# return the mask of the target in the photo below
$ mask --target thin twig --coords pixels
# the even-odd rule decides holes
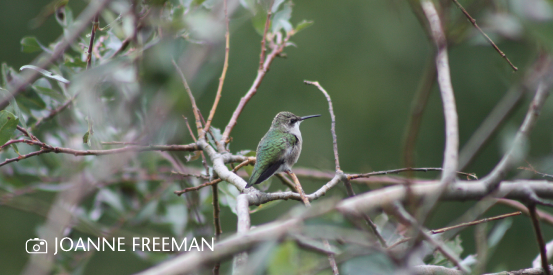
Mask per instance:
[[[197,174],[183,173],[175,171],[171,171],[172,174],[175,174],[184,177],[194,177],[202,179],[209,179],[209,176],[204,175],[200,174]]]
[[[213,185],[223,181],[223,180],[219,178],[212,181],[204,183],[200,185],[183,189],[183,190],[178,191],[174,191],[174,195],[175,194],[179,196],[183,194],[191,191],[195,191],[200,189],[204,187]]]
[[[220,145],[223,146],[229,141],[229,137],[232,130],[236,124],[239,117],[245,106],[249,101],[256,93],[273,60],[282,52],[291,35],[288,35],[283,41],[274,47],[270,54],[267,57],[264,62],[262,69],[258,69],[257,75],[252,85],[244,97],[242,97],[238,105],[229,121],[223,133]],[[225,148],[219,148],[220,150]]]
[[[417,168],[413,168],[409,167],[407,168],[402,168],[390,170],[382,171],[378,171],[362,174],[349,174],[348,173],[347,178],[351,180],[359,178],[367,178],[373,176],[380,175],[395,174],[408,171],[424,172],[435,171],[443,171],[444,169],[439,167]],[[457,171],[456,173],[459,174],[467,176],[477,180],[479,178],[473,173],[469,173]]]
[[[192,105],[192,109],[194,114],[196,125],[198,133],[198,136],[203,136],[202,131],[203,133],[203,129],[200,117],[200,111],[197,106],[193,95],[184,75],[182,71],[173,58],[172,61],[173,65],[179,74],[181,78],[181,80],[190,99]],[[193,133],[192,136],[194,136]]]
[[[213,183],[212,188],[212,197],[214,226],[215,230],[214,229],[215,239],[217,241],[219,241],[222,230],[220,218],[220,209],[219,200],[218,185]],[[219,261],[217,262],[216,262],[213,268],[213,273],[214,275],[218,275],[219,273],[221,262]]]
[[[33,140],[38,141],[38,138],[30,133],[29,132],[29,131],[18,125],[17,124],[17,129],[21,132],[26,136]]]
[[[542,107],[549,94],[549,85],[547,85],[543,82],[540,82],[533,100],[530,105],[524,121],[516,135],[511,148],[503,157],[499,163],[494,168],[483,180],[489,191],[490,192],[497,188],[501,179],[505,176],[509,169],[516,164],[515,162],[520,151],[524,146],[531,131],[536,123],[537,119],[538,118]]]
[[[135,142],[124,142],[116,141],[113,141],[109,142],[101,142],[101,145],[139,145],[139,143]]]
[[[404,165],[408,167],[414,166],[414,162],[413,158],[416,143],[421,123],[422,123],[423,113],[425,109],[432,90],[433,85],[436,80],[436,67],[432,61],[428,61],[426,65],[421,81],[411,104],[411,108],[408,122],[405,130],[403,150],[404,152]],[[429,57],[433,60],[433,55]]]
[[[518,68],[512,64],[512,63],[508,58],[498,47],[486,33],[480,28],[476,22],[476,20],[470,16],[470,15],[464,8],[457,0],[453,0],[453,1],[462,11],[467,18],[472,24],[487,40],[492,46],[509,64],[513,69],[514,71],[518,71]]]
[[[32,145],[36,145],[41,147],[41,151],[36,151],[28,154],[19,156],[11,159],[7,159],[0,164],[2,166],[12,162],[16,162],[23,159],[47,153],[55,153],[70,154],[75,156],[96,155],[101,155],[118,154],[128,152],[160,151],[196,151],[200,149],[196,144],[180,145],[160,145],[138,146],[128,146],[116,149],[100,150],[77,150],[68,148],[56,147],[34,140],[24,140],[23,142]]]
[[[515,110],[524,97],[524,87],[518,87],[508,91],[480,125],[461,149],[459,159],[459,169],[463,170],[469,165],[477,154],[497,131],[500,125],[507,120],[507,119]]]
[[[210,129],[211,123],[217,108],[221,95],[225,79],[228,66],[229,54],[230,35],[229,28],[229,21],[227,7],[227,0],[223,0],[224,6],[224,11],[226,28],[225,39],[226,37],[225,48],[225,55],[223,69],[221,75],[219,79],[219,83],[216,96],[211,110],[210,112],[204,128],[204,133]],[[203,138],[203,134],[198,137]],[[220,142],[224,144],[224,139]]]
[[[191,191],[195,191],[207,186],[214,185],[224,180],[220,178],[219,178],[208,182],[207,182],[197,186],[186,188],[182,190],[178,191],[174,191],[175,194],[179,196],[183,194]],[[236,166],[231,172],[235,173],[241,168],[247,165],[251,164],[255,162],[255,159],[256,158],[252,157],[250,158]]]
[[[535,174],[542,176],[544,178],[553,178],[553,175],[548,174],[539,172],[528,162],[527,163],[529,167],[520,167],[517,169],[529,171],[534,173]]]
[[[551,273],[548,266],[547,258],[547,254],[544,241],[536,211],[536,204],[532,203],[530,203],[527,207],[532,221],[536,236],[540,252],[541,258],[542,267],[544,271],[545,275],[551,275]]]
[[[92,58],[92,53],[94,44],[95,34],[99,27],[99,17],[97,13],[93,20],[89,46],[88,48],[87,55],[86,63],[87,63],[86,69],[88,70],[91,66]]]
[[[442,242],[438,240],[433,238],[423,226],[412,216],[405,210],[401,204],[396,202],[392,205],[394,206],[389,208],[398,218],[409,223],[409,225],[413,227],[418,228],[417,231],[421,233],[422,238],[437,248],[437,250],[441,252],[444,257],[454,264],[463,272],[467,274],[471,272],[461,261],[457,255],[453,252]]]
[[[265,24],[264,31],[262,38],[261,45],[261,49],[259,65],[259,70],[263,70],[263,66],[265,61],[266,45],[266,38],[270,24],[271,21],[270,21],[272,13],[272,8],[274,0],[273,2],[272,0],[269,8],[267,12],[267,16]]]
[[[306,196],[304,191],[296,175],[292,172],[287,172],[287,173],[292,179],[295,184],[296,189],[301,198],[301,199],[306,207],[310,207],[311,205],[308,198]]]
[[[46,120],[48,120],[52,118],[59,113],[64,110],[73,103],[76,98],[77,98],[79,94],[78,90],[73,96],[58,107],[50,111],[50,113],[44,117],[39,118],[31,128],[31,129],[35,129]]]
[[[522,214],[522,213],[522,211],[515,212],[492,217],[490,218],[485,218],[480,220],[469,222],[463,223],[456,225],[439,229],[434,230],[430,230],[430,233],[435,234],[443,233],[443,232],[454,229],[462,227],[470,226],[478,224],[492,221],[502,219],[509,217],[516,216]]]
[[[335,117],[333,109],[333,107],[331,99],[329,95],[324,88],[320,85],[318,81],[310,81],[304,80],[305,85],[306,84],[315,86],[323,93],[327,100],[329,105],[329,111],[331,118],[331,131],[333,139],[333,146],[335,161],[335,166],[336,172],[337,172],[341,171],[339,161],[338,149],[336,132],[335,127]]]

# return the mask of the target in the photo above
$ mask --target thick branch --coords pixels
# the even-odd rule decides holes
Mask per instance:
[[[450,77],[450,72],[448,58],[446,36],[442,28],[442,24],[434,5],[431,0],[421,0],[422,8],[429,22],[433,40],[437,48],[436,63],[437,73],[437,77],[443,104],[446,129],[446,143],[444,152],[443,171],[441,179],[441,183],[445,188],[455,180],[458,163],[458,148],[459,144],[458,123],[458,117],[456,109],[454,93]]]

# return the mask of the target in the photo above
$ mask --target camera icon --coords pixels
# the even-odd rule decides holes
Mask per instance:
[[[44,239],[34,238],[35,239],[30,239],[26,241],[26,249],[27,253],[32,254],[38,254],[47,253],[47,243]]]

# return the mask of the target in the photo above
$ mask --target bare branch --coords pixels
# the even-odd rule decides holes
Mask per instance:
[[[431,0],[421,0],[422,8],[429,22],[433,40],[436,45],[437,51],[436,58],[437,78],[441,94],[444,111],[445,122],[446,126],[446,143],[444,152],[443,171],[441,179],[441,183],[444,189],[452,183],[455,179],[458,163],[458,148],[459,144],[458,123],[458,117],[456,109],[454,93],[450,77],[450,72],[448,58],[446,36],[442,28],[442,24],[434,5]],[[434,203],[429,203],[431,207]]]
[[[264,61],[262,69],[259,69],[256,77],[252,85],[244,97],[242,97],[229,122],[225,128],[225,130],[222,135],[221,146],[227,143],[231,132],[237,122],[238,118],[243,110],[245,106],[249,101],[256,93],[273,60],[282,52],[291,35],[288,35],[282,42],[275,46],[271,52]],[[225,148],[219,148],[220,150]]]
[[[515,137],[511,149],[505,154],[501,160],[495,167],[483,180],[488,189],[489,192],[493,191],[498,186],[500,181],[506,174],[516,163],[518,155],[526,143],[526,141],[538,118],[542,107],[549,94],[549,85],[547,85],[543,82],[540,82],[533,100],[531,103],[523,123]]]
[[[486,143],[490,139],[500,126],[516,108],[515,107],[522,101],[524,93],[524,87],[519,87],[510,90],[505,95],[489,114],[472,135],[462,148],[460,153],[460,157],[459,169],[463,170],[473,159]]]
[[[500,215],[475,221],[463,223],[456,225],[439,229],[434,230],[430,230],[430,233],[435,234],[437,234],[442,233],[446,231],[463,227],[475,225],[479,224],[496,220],[503,219],[509,217],[516,216],[522,214],[522,213],[523,212],[519,211],[517,212]]]
[[[360,217],[365,213],[382,207],[398,201],[406,201],[406,197],[405,186],[393,186],[358,195],[340,202],[337,207],[338,211],[345,213],[352,214]],[[529,189],[544,198],[553,198],[553,185],[550,181],[521,180],[516,181],[504,181],[492,195],[496,198],[503,198],[521,200],[527,200],[529,195]],[[441,199],[450,201],[455,200],[478,200],[489,194],[483,180],[478,181],[460,182],[454,184],[443,193]],[[425,200],[440,187],[439,183],[430,183],[428,184],[417,184],[412,186],[413,193],[418,200]]]
[[[201,132],[203,131],[202,125],[200,117],[200,111],[197,106],[193,95],[190,88],[182,71],[178,65],[176,63],[174,59],[172,59],[172,61],[173,65],[179,74],[180,76],[186,91],[187,92],[191,102],[194,115],[197,129],[198,133],[198,136],[203,136]],[[192,136],[194,136],[193,133]]]
[[[432,59],[432,61],[427,62],[421,81],[415,95],[412,103],[409,117],[409,121],[407,124],[404,136],[404,144],[403,148],[404,152],[404,165],[408,167],[414,166],[413,154],[417,139],[420,126],[422,122],[424,109],[425,109],[432,90],[433,85],[436,80],[436,67]]]
[[[229,54],[229,44],[230,39],[229,26],[229,21],[227,7],[227,0],[223,0],[224,6],[224,10],[226,30],[225,35],[226,40],[225,45],[225,56],[224,61],[223,70],[219,79],[219,84],[214,102],[204,128],[204,133],[210,130],[211,123],[217,108],[217,106],[221,97],[223,86],[225,79],[228,66]],[[198,136],[201,138],[204,136]],[[224,139],[222,142],[224,145]]]
[[[159,151],[196,151],[200,148],[194,143],[186,145],[160,145],[138,146],[128,146],[121,148],[102,150],[78,150],[67,148],[55,147],[36,140],[23,140],[22,142],[32,145],[36,145],[41,147],[40,151],[33,152],[26,155],[22,155],[18,157],[6,160],[0,164],[2,166],[12,162],[16,162],[20,160],[46,153],[55,153],[70,154],[75,156],[96,155],[100,155],[119,154],[129,152]]]
[[[542,268],[545,274],[546,275],[551,275],[551,273],[548,266],[547,255],[545,244],[536,212],[536,205],[532,202],[528,207],[528,208],[533,225],[535,232],[540,252]]]
[[[329,105],[329,111],[331,118],[331,131],[333,139],[333,147],[335,160],[335,164],[336,172],[340,172],[341,171],[339,161],[338,148],[337,143],[337,139],[335,127],[335,117],[333,109],[333,107],[331,99],[329,95],[324,88],[320,85],[318,81],[310,81],[304,80],[304,83],[315,86],[323,93],[327,100]]]
[[[447,259],[458,267],[464,273],[471,273],[468,267],[461,263],[461,259],[450,249],[439,240],[433,238],[428,232],[428,230],[424,229],[403,207],[400,203],[395,203],[394,205],[395,207],[388,209],[393,211],[395,215],[400,217],[402,221],[403,220],[409,223],[411,227],[416,227],[419,232],[421,232],[422,236],[427,242],[431,244],[439,250]]]
[[[508,58],[498,47],[492,40],[477,24],[475,19],[470,16],[470,15],[457,0],[453,0],[453,1],[462,11],[467,18],[473,25],[488,41],[492,46],[508,63],[513,69],[514,71],[518,71],[518,68],[512,64],[512,63]]]
[[[240,194],[237,198],[236,210],[238,218],[237,231],[237,235],[242,235],[250,230],[250,217],[248,200],[245,194]],[[242,252],[234,255],[233,264],[233,274],[242,274],[244,266],[247,262],[248,258],[248,254],[246,252]]]
[[[93,20],[92,25],[92,27],[90,41],[87,53],[87,57],[86,61],[87,65],[86,68],[87,70],[90,69],[91,64],[92,60],[92,53],[94,45],[95,34],[99,27],[99,17],[97,13]]]
[[[378,171],[362,174],[348,174],[347,177],[349,179],[367,178],[373,176],[380,175],[395,174],[408,171],[416,171],[420,172],[437,171],[442,171],[445,169],[441,168],[437,168],[433,167],[427,168],[412,168],[408,167],[410,168],[404,168],[382,171]],[[465,175],[472,178],[477,180],[479,178],[473,173],[469,173],[456,171],[457,174]]]
[[[271,1],[271,5],[267,11],[267,16],[266,20],[263,34],[261,44],[261,49],[259,65],[259,70],[263,70],[263,66],[265,61],[266,45],[266,39],[268,31],[270,25],[270,21],[272,13],[272,6],[274,1]]]

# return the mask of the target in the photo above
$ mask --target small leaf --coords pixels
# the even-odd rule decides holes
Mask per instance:
[[[239,1],[242,6],[247,9],[254,14],[256,13],[256,0],[241,0]]]
[[[4,144],[12,137],[15,130],[19,121],[20,120],[11,113],[5,110],[1,110],[3,111],[0,111],[0,144]]]
[[[311,21],[304,20],[297,24],[297,25],[295,29],[294,28],[295,33],[296,33],[314,24],[314,23],[315,22]]]
[[[90,146],[89,140],[90,141],[89,137],[89,133],[88,131],[84,134],[83,138],[83,142],[84,144],[88,144]]]
[[[281,11],[277,12],[274,16],[272,22],[272,32],[274,33],[278,32],[281,28],[284,28],[286,32],[290,32],[293,28],[290,22],[289,21],[291,17],[292,10],[291,5],[290,3],[286,3]]]
[[[21,43],[21,51],[25,53],[31,53],[36,52],[41,50],[42,48],[36,37],[32,37],[28,36],[22,39],[20,43]]]
[[[267,15],[266,11],[260,12],[262,11],[258,12],[251,18],[253,26],[257,33],[263,36],[266,22],[267,16]]]
[[[12,143],[11,146],[14,151],[19,155],[17,156],[21,156],[21,154],[20,154],[18,149],[15,143]]]
[[[62,93],[61,95],[61,93],[49,88],[41,86],[33,85],[32,87],[35,91],[39,93],[47,96],[59,102],[64,102],[66,98]]]
[[[10,93],[7,89],[0,88],[0,94],[2,94],[2,98],[9,97],[10,97],[10,103],[7,109],[6,110],[8,111],[12,110],[16,117],[17,116],[20,120],[21,124],[24,128],[28,128],[27,127],[25,120],[19,107],[15,99]]]
[[[69,59],[69,58],[65,61],[64,65],[68,67],[77,68],[85,68],[87,64],[87,63],[83,61],[79,58]]]
[[[25,65],[20,68],[20,71],[24,69],[30,69],[35,70],[39,72],[45,76],[64,83],[69,84],[70,82],[70,81],[61,76],[33,65]]]
[[[271,9],[272,13],[276,13],[278,10],[280,6],[284,1],[285,0],[274,0],[274,1],[273,5]]]

